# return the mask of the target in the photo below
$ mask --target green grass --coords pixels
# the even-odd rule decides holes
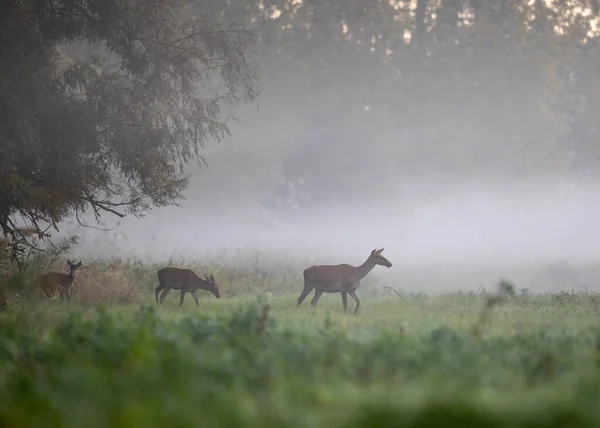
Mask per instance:
[[[340,295],[324,296],[316,309],[306,300],[301,308],[295,308],[296,293],[257,297],[237,296],[218,300],[204,294],[198,309],[191,299],[178,309],[178,293],[172,292],[163,306],[157,308],[149,291],[139,303],[104,307],[55,302],[21,303],[0,317],[0,422],[2,426],[25,427],[292,427],[420,427],[443,426],[528,427],[594,426],[600,423],[600,302],[595,294],[518,295],[494,309],[490,324],[478,325],[485,296],[475,293],[453,293],[431,297],[421,295],[381,298],[363,297],[360,315],[343,314]]]

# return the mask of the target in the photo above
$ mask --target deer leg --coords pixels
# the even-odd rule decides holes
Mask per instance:
[[[159,298],[160,304],[164,304],[163,303],[166,297],[170,290],[170,286],[169,288],[168,286],[164,288],[160,296],[160,300]]]
[[[58,287],[58,293],[61,300],[61,301],[65,301],[65,296],[67,295],[68,291],[69,290],[64,287],[60,287],[59,289]]]
[[[347,292],[343,291],[341,293],[342,299],[344,310],[344,312],[347,312]]]
[[[198,308],[199,306],[199,302],[197,296],[196,291],[192,292],[191,294],[195,303]]]
[[[300,296],[299,297],[297,302],[297,306],[300,306],[303,301],[307,296],[313,289],[313,287],[307,284],[305,284],[304,289]]]
[[[159,297],[159,292],[164,289],[164,287],[162,283],[159,283],[155,290],[155,294],[156,304],[159,304],[158,295]]]
[[[315,294],[312,300],[311,301],[311,305],[315,307],[316,307],[322,294],[323,294],[323,291],[317,290],[316,290]]]
[[[65,289],[63,294],[64,294],[65,297],[66,295],[66,300],[69,301],[71,300],[69,290],[67,289]]]
[[[180,297],[180,301],[179,306],[181,307],[183,304],[186,291],[182,289],[181,292]]]
[[[349,291],[348,293],[352,299],[356,302],[356,306],[355,313],[353,314],[357,315],[359,307],[360,307],[360,300],[356,294],[354,290],[353,291]]]

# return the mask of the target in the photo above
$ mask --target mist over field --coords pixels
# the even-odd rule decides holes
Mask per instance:
[[[72,221],[66,223],[63,234],[75,233],[82,238],[74,253],[85,258],[130,257],[164,263],[173,257],[205,262],[240,256],[241,260],[252,258],[257,252],[268,258],[305,260],[314,264],[362,263],[372,248],[385,248],[385,255],[395,264],[392,269],[375,269],[373,276],[388,284],[425,292],[457,289],[473,289],[483,285],[490,289],[499,277],[506,276],[518,280],[518,285],[542,291],[565,287],[596,289],[600,273],[596,268],[600,257],[600,241],[594,237],[600,228],[600,187],[592,180],[579,177],[534,176],[521,179],[483,173],[442,177],[434,172],[428,177],[426,172],[410,178],[399,188],[370,195],[368,189],[349,196],[339,197],[335,188],[328,189],[330,202],[301,206],[267,208],[255,201],[262,195],[269,193],[268,171],[276,160],[269,159],[272,136],[266,131],[261,145],[253,141],[244,141],[243,126],[238,126],[236,137],[206,149],[209,167],[191,168],[192,182],[180,207],[158,208],[140,220],[129,216],[117,224],[116,218],[108,216],[104,227],[117,227],[109,232],[75,226]],[[265,182],[244,187],[231,177],[250,176],[257,171],[266,176]],[[568,273],[561,278],[545,271],[554,264],[566,268]],[[377,183],[379,172],[375,164],[363,177]],[[594,266],[586,275],[581,273],[582,266]],[[341,170],[340,175],[353,173]]]
[[[130,216],[121,220],[107,213],[101,225],[110,232],[80,227],[72,218],[61,225],[61,236],[76,233],[81,239],[74,252],[79,256],[92,259],[116,256],[165,263],[173,257],[210,263],[225,258],[254,259],[257,252],[268,258],[305,260],[314,264],[361,263],[373,248],[385,248],[385,255],[395,264],[392,269],[375,269],[373,276],[387,283],[414,290],[428,291],[492,287],[500,275],[520,280],[520,285],[541,291],[565,287],[595,289],[599,279],[600,241],[594,237],[600,226],[600,187],[597,180],[587,169],[553,170],[535,166],[526,172],[493,166],[498,148],[484,140],[477,154],[480,165],[460,170],[453,159],[442,158],[440,168],[434,154],[425,154],[421,162],[394,177],[385,171],[390,162],[372,142],[402,147],[419,142],[401,127],[384,128],[374,125],[367,110],[352,125],[343,120],[357,112],[340,110],[330,114],[333,124],[305,112],[310,121],[295,118],[298,107],[286,109],[267,91],[258,108],[242,108],[234,112],[242,121],[232,126],[232,135],[219,144],[208,143],[202,153],[209,166],[189,165],[190,185],[179,207],[156,208],[140,220]],[[545,271],[556,264],[568,272],[563,279]],[[82,216],[88,224],[96,225],[92,215]],[[295,169],[293,174],[281,174],[285,167]],[[587,273],[580,272],[587,265]]]
[[[600,190],[591,186],[582,186],[561,195],[550,183],[538,186],[538,191],[520,191],[516,182],[512,192],[495,189],[485,183],[471,181],[445,186],[443,195],[428,201],[413,197],[410,202],[395,202],[392,198],[361,205],[360,201],[340,202],[299,213],[288,219],[277,217],[276,213],[262,213],[250,204],[203,204],[203,200],[211,201],[210,195],[203,195],[196,200],[193,187],[181,207],[159,209],[142,219],[125,218],[113,233],[80,228],[76,232],[83,238],[79,248],[93,257],[101,257],[111,250],[112,238],[121,245],[118,249],[120,255],[164,259],[177,252],[188,252],[210,256],[211,252],[244,248],[279,251],[302,256],[311,253],[321,257],[360,258],[373,247],[385,247],[387,254],[401,266],[426,266],[440,264],[469,265],[566,261],[577,263],[597,261],[600,254],[600,241],[592,236],[600,225]],[[211,168],[197,172],[210,181],[212,169],[221,166],[216,161]],[[107,240],[106,248],[97,244]]]
[[[70,249],[73,256],[93,259],[117,257],[164,263],[185,259],[203,262],[238,259],[291,260],[306,264],[361,263],[373,248],[383,248],[394,268],[374,270],[375,278],[417,289],[475,287],[504,275],[519,279],[522,286],[532,286],[539,272],[558,266],[566,275],[554,287],[594,287],[600,274],[589,274],[600,260],[600,206],[597,85],[599,22],[593,9],[574,3],[535,2],[531,3],[392,2],[358,7],[355,3],[284,1],[267,4],[263,2],[189,3],[221,26],[233,21],[256,36],[256,41],[246,34],[212,47],[231,62],[213,69],[201,60],[198,67],[210,69],[210,77],[188,76],[198,85],[189,90],[200,100],[219,98],[224,84],[236,100],[232,105],[220,99],[218,108],[198,110],[167,138],[157,124],[173,104],[143,102],[143,91],[134,99],[117,100],[120,88],[101,95],[118,106],[136,102],[136,128],[126,125],[108,140],[82,146],[78,136],[91,131],[83,126],[58,153],[40,161],[51,170],[62,171],[54,157],[88,150],[89,158],[73,154],[73,159],[103,159],[96,147],[121,147],[112,162],[128,177],[130,164],[139,180],[116,196],[105,189],[120,185],[112,170],[99,184],[65,204],[73,213],[77,200],[86,207],[80,219],[96,227],[89,195],[94,192],[104,208],[106,200],[126,199],[151,182],[147,207],[134,198],[119,206],[124,213],[131,206],[146,215],[140,219],[130,215],[121,220],[100,208],[103,231],[80,227],[73,217],[61,220],[59,236],[79,235],[79,244]],[[91,53],[105,55],[109,64],[120,55],[72,40],[61,44],[58,68],[65,71]],[[176,170],[183,164],[191,177],[182,201],[175,196],[182,188]],[[240,120],[227,122],[230,132],[217,144],[221,124],[230,114]],[[87,160],[76,171],[83,177],[99,163]],[[197,151],[209,165],[198,166],[190,154]],[[24,213],[29,208],[16,204],[11,212]],[[82,189],[75,184],[66,194],[78,194]],[[114,120],[101,116],[95,126]],[[73,181],[65,171],[61,183]],[[47,175],[48,187],[52,189],[54,177]],[[96,183],[92,175],[81,182]]]

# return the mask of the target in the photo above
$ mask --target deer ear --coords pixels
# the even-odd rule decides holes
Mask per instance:
[[[375,254],[376,250],[377,249],[373,249],[371,253],[371,255]]]
[[[210,279],[208,275],[206,273],[205,276],[205,280],[208,282],[210,282]]]
[[[382,248],[378,250],[377,249],[376,255],[380,255],[381,253],[384,249]]]
[[[81,261],[76,265],[79,267],[81,267],[82,263]]]
[[[68,259],[67,258],[67,263],[70,265],[73,263]]]
[[[214,282],[215,282],[215,279],[212,273],[210,276],[211,281]]]

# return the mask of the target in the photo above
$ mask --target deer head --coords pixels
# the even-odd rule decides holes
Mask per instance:
[[[209,276],[205,274],[205,280],[208,284],[209,286],[209,290],[207,290],[213,293],[213,294],[216,298],[220,298],[220,295],[219,290],[214,277],[212,274]]]
[[[77,270],[81,267],[82,263],[80,260],[79,263],[76,264],[67,259],[67,263],[69,270],[69,275],[72,276],[73,276],[76,270]]]
[[[382,256],[381,253],[384,249],[383,248],[378,250],[374,249],[371,253],[368,260],[375,264],[376,265],[384,266],[389,268],[393,265],[392,264],[389,260]]]

